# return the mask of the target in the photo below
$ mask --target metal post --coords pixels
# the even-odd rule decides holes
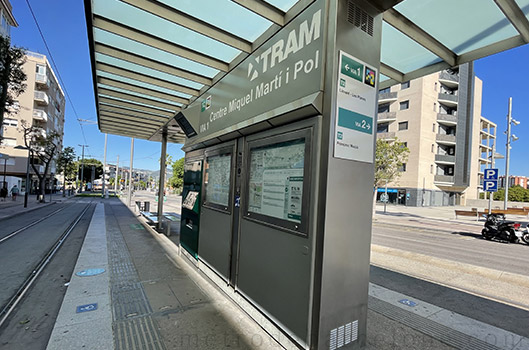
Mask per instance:
[[[82,153],[81,170],[81,177],[80,181],[81,185],[81,193],[83,189],[84,177],[84,149],[86,145],[78,145],[82,147]]]
[[[159,180],[158,203],[158,207],[157,214],[158,220],[157,227],[160,231],[162,229],[163,205],[164,195],[165,181],[166,163],[167,141],[167,132],[165,129],[162,134],[161,156],[160,161],[160,175]]]
[[[105,188],[106,184],[105,183],[106,167],[107,165],[106,160],[107,146],[107,142],[108,134],[105,134],[104,153],[104,164],[102,178],[103,178],[102,185],[102,197],[105,198]]]
[[[30,162],[30,150],[28,147],[27,171],[26,169],[26,189],[24,197],[24,208],[26,208],[27,207],[28,199],[29,192],[31,187],[30,182],[30,178],[29,174],[30,166],[29,168]]]
[[[117,157],[116,169],[115,176],[115,193],[116,197],[118,193],[118,184],[119,178],[118,180],[119,170],[119,154]]]
[[[6,178],[6,170],[7,160],[9,157],[5,158],[4,159],[4,166],[3,183],[3,187],[6,187],[7,189]]]
[[[130,160],[130,163],[129,174],[130,172],[129,179],[128,193],[127,200],[127,204],[129,208],[131,204],[131,195],[133,172],[132,174],[133,166],[133,162],[134,142],[134,138],[131,138]]]
[[[506,155],[505,178],[505,187],[504,206],[504,210],[507,210],[508,195],[509,183],[509,165],[510,151],[511,145],[510,147],[511,135],[511,126],[512,120],[511,116],[512,112],[512,99],[510,96],[509,101],[509,107],[507,119],[507,132]]]
[[[387,190],[388,180],[387,178],[385,181],[385,193],[384,210],[385,215],[386,213],[386,208],[388,200],[388,194]]]

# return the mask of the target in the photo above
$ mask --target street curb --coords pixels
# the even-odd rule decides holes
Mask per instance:
[[[21,214],[22,213],[26,213],[31,212],[35,210],[43,208],[57,203],[57,202],[53,201],[55,202],[47,203],[44,205],[24,210],[21,211],[13,214],[1,217],[0,216],[0,221],[14,217]]]
[[[529,277],[517,274],[477,266],[464,263],[456,262],[440,258],[432,257],[427,255],[409,252],[393,248],[372,244],[371,249],[375,252],[391,255],[417,261],[438,267],[482,277],[517,285],[528,288],[529,286]]]

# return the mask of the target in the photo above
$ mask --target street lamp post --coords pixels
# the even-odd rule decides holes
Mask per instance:
[[[512,118],[512,99],[510,96],[509,101],[509,107],[507,119],[507,128],[506,133],[507,137],[506,150],[505,178],[505,183],[504,210],[507,210],[508,195],[509,187],[509,161],[511,145],[511,142],[518,140],[517,136],[511,134],[511,124],[513,123],[515,126],[520,124],[520,122]]]

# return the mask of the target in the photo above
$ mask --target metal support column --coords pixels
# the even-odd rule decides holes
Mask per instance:
[[[510,152],[511,144],[510,146],[511,140],[512,108],[512,99],[510,96],[509,101],[509,107],[507,119],[507,130],[506,135],[507,133],[506,153],[505,174],[505,186],[504,203],[504,210],[507,210],[508,195],[509,187],[509,168]]]
[[[102,178],[102,197],[105,198],[105,192],[106,186],[105,182],[106,174],[106,168],[107,164],[106,160],[107,148],[107,142],[108,134],[105,134],[104,153],[104,164]]]
[[[158,202],[158,207],[157,214],[158,220],[157,227],[160,231],[162,228],[163,206],[164,194],[165,182],[166,162],[167,140],[167,132],[165,129],[162,134],[162,141],[160,163],[160,175],[159,179]]]
[[[131,138],[130,160],[130,164],[129,173],[130,173],[129,178],[128,189],[127,204],[129,208],[131,204],[131,194],[133,174],[133,162],[134,142],[134,138]]]

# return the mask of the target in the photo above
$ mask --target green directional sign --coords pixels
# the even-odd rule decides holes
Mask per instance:
[[[364,65],[354,60],[347,56],[343,55],[342,54],[341,67],[341,73],[348,76],[361,82],[363,81],[363,75]]]

